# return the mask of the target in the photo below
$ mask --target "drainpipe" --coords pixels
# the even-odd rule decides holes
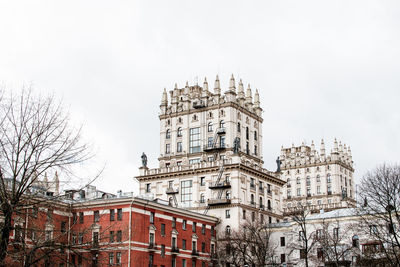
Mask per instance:
[[[131,240],[132,224],[132,208],[134,200],[134,198],[133,198],[130,204],[130,208],[129,225],[129,231],[128,236],[129,234],[128,252],[128,267],[132,266],[131,265]]]

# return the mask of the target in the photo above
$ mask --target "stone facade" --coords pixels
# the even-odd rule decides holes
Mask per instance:
[[[262,147],[262,112],[258,91],[256,90],[253,101],[252,91],[249,84],[245,94],[241,79],[236,90],[235,78],[231,76],[229,87],[223,94],[221,91],[219,77],[216,78],[213,93],[209,91],[206,79],[203,86],[186,84],[184,88],[176,87],[169,92],[169,101],[166,89],[164,90],[160,107],[160,147],[159,168],[150,169],[146,166],[140,167],[140,176],[136,177],[140,182],[140,193],[147,196],[169,200],[170,204],[203,213],[210,214],[222,219],[222,225],[228,232],[230,228],[237,228],[244,218],[260,218],[266,221],[275,222],[282,219],[281,206],[281,188],[284,182],[279,179],[277,173],[271,172],[263,168]]]
[[[355,200],[354,172],[351,152],[350,147],[343,145],[335,139],[331,153],[326,153],[324,141],[322,139],[320,150],[317,151],[313,141],[310,147],[304,144],[300,146],[288,148],[282,148],[280,157],[281,163],[281,179],[287,182],[283,188],[283,213],[290,214],[291,210],[296,207],[297,203],[301,202],[303,206],[308,206],[315,211],[324,210],[329,210],[346,207],[354,206]]]

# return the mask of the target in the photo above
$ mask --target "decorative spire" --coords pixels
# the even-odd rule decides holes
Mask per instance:
[[[184,94],[187,94],[185,95],[189,94],[189,84],[187,80],[186,83],[184,90]]]
[[[208,93],[208,83],[206,77],[204,80],[202,93],[202,97],[207,97]]]
[[[174,89],[178,89],[177,83],[175,83],[175,85]]]
[[[311,146],[311,151],[314,152],[315,152],[315,145],[313,140],[312,139]]]
[[[219,78],[217,74],[216,79],[214,85],[214,91],[216,94],[220,94],[221,93],[220,84]]]
[[[246,104],[251,104],[252,102],[252,94],[250,85],[249,83],[246,93]]]
[[[166,89],[165,87],[162,95],[161,105],[163,106],[167,106],[168,104],[168,102]]]
[[[257,88],[254,96],[254,103],[256,108],[259,108],[260,106],[260,99],[258,90]]]
[[[232,74],[230,79],[229,90],[233,91],[234,92],[236,91],[235,82],[235,80],[233,74]]]
[[[341,141],[339,141],[339,152],[343,152],[343,147]]]
[[[321,157],[324,157],[325,155],[325,146],[323,138],[321,141],[320,152]]]
[[[244,99],[245,97],[244,91],[244,87],[242,81],[242,79],[240,79],[238,89],[238,99]]]
[[[59,179],[57,171],[55,173],[54,180],[54,184],[55,194],[57,194],[58,196],[59,192]]]
[[[338,152],[338,143],[336,137],[334,140],[334,145],[333,152],[336,152],[334,153]]]

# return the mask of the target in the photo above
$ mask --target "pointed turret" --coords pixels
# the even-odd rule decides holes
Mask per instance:
[[[339,141],[339,152],[342,153],[343,151],[343,147],[341,141]]]
[[[244,87],[242,81],[242,79],[240,79],[238,89],[238,99],[244,99],[245,97],[244,91]]]
[[[59,193],[59,179],[57,171],[56,170],[53,182],[54,186],[54,192],[57,196]]]
[[[214,85],[214,93],[219,95],[221,94],[220,81],[218,76],[217,74],[216,79]]]
[[[338,151],[338,143],[336,137],[334,140],[334,144],[333,153],[337,153]]]
[[[255,108],[259,108],[260,106],[260,99],[258,90],[257,88],[254,96],[254,102]]]
[[[208,96],[208,83],[206,77],[204,80],[202,93],[202,97],[204,98]]]
[[[189,94],[189,84],[187,80],[186,83],[184,90],[184,94],[187,95]]]
[[[313,140],[312,139],[311,146],[311,150],[314,155],[315,152],[315,145]]]
[[[325,157],[325,146],[323,138],[321,141],[320,152],[321,157]]]
[[[248,105],[251,105],[252,103],[252,93],[251,88],[249,83],[246,93],[246,99],[245,103]]]
[[[235,82],[234,75],[232,74],[230,79],[229,88],[230,91],[236,92]]]
[[[168,105],[168,101],[166,89],[165,87],[162,95],[161,106],[166,106]]]

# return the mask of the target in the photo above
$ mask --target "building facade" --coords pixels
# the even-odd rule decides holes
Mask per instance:
[[[235,78],[231,77],[228,89],[222,94],[218,76],[216,77],[213,93],[209,91],[207,79],[201,88],[198,84],[190,87],[188,82],[184,88],[176,87],[169,92],[169,101],[166,89],[164,90],[160,107],[160,147],[159,168],[149,169],[144,161],[140,171],[140,176],[136,177],[140,183],[140,193],[150,197],[166,199],[172,205],[221,218],[222,225],[228,231],[232,228],[237,228],[245,218],[260,218],[268,222],[275,222],[282,219],[281,206],[281,188],[284,183],[276,174],[263,168],[262,148],[262,112],[258,91],[254,95],[254,102],[252,91],[249,84],[245,94],[241,79],[236,90]]]
[[[334,209],[354,206],[355,202],[355,189],[353,162],[350,147],[343,145],[335,139],[331,153],[326,153],[324,141],[321,141],[321,146],[319,151],[316,149],[313,141],[310,147],[303,143],[301,146],[293,146],[290,148],[282,148],[280,156],[281,166],[281,179],[287,182],[283,188],[283,204],[282,209],[285,214],[289,214],[297,206],[299,202],[313,210],[318,211],[322,209],[326,211]]]
[[[7,259],[8,266],[20,266],[29,259],[33,265],[42,266],[169,266],[183,267],[190,266],[206,267],[212,264],[212,258],[216,245],[216,227],[218,222],[217,218],[169,206],[168,203],[158,200],[147,200],[122,194],[116,195],[103,195],[99,198],[86,198],[85,193],[71,194],[71,189],[64,199],[44,196],[41,201],[17,213],[13,218],[14,231],[11,233],[9,255]],[[90,190],[93,195],[95,190],[91,186]]]

